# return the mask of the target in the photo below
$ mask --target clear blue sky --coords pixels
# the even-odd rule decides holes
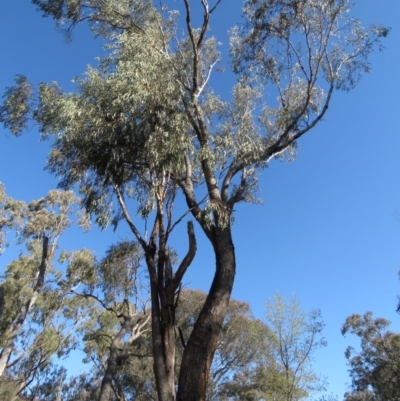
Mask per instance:
[[[297,295],[305,309],[320,308],[326,324],[325,333],[329,346],[316,354],[315,369],[329,380],[330,390],[341,398],[349,381],[343,352],[351,340],[342,338],[340,328],[347,315],[372,310],[376,316],[386,317],[393,322],[392,329],[400,332],[400,317],[395,310],[400,287],[397,273],[400,268],[400,218],[396,217],[400,210],[400,138],[398,124],[400,113],[400,35],[399,31],[400,5],[399,0],[356,0],[354,14],[369,23],[377,22],[393,28],[385,43],[386,51],[372,55],[373,73],[364,77],[356,89],[349,93],[335,93],[326,120],[300,141],[299,155],[293,163],[273,162],[260,178],[264,206],[238,205],[234,229],[238,268],[233,297],[250,302],[256,316],[261,317],[263,313],[263,301],[278,292],[286,296]],[[72,43],[66,43],[51,20],[41,18],[29,0],[1,1],[0,8],[0,91],[11,85],[15,73],[26,74],[33,83],[57,81],[64,90],[73,90],[71,79],[83,72],[88,64],[96,65],[95,57],[102,55],[101,42],[92,39],[87,28],[77,28]],[[19,138],[12,137],[0,127],[0,179],[12,197],[28,200],[41,197],[58,183],[43,169],[50,144],[40,141],[34,126],[29,133]],[[214,268],[213,251],[198,229],[199,252],[186,278],[189,287],[207,290]],[[83,237],[74,235],[64,238],[65,245],[72,248],[87,247],[102,253],[106,246],[122,236],[129,235],[126,227],[121,227],[116,236],[109,230],[105,233],[94,232]],[[215,14],[212,26],[222,42],[227,43],[225,30],[239,20],[241,0],[222,0],[219,12]],[[218,77],[221,90],[228,94],[232,76]],[[1,270],[11,257],[11,253],[6,253],[1,260]]]

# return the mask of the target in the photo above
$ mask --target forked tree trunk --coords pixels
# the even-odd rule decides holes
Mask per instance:
[[[173,292],[171,297],[167,290],[161,295],[158,286],[153,286],[155,287],[152,291],[152,320],[154,364],[154,371],[156,378],[157,393],[160,401],[175,401],[176,397],[175,382],[175,324],[174,320],[175,310]],[[158,298],[160,295],[167,298],[162,301]]]
[[[182,364],[180,368],[177,401],[205,401],[207,385],[212,361],[221,332],[224,318],[226,314],[233,285],[236,267],[234,247],[231,235],[231,229],[228,227],[223,229],[215,229],[214,248],[216,259],[216,272],[208,295],[205,303],[196,322],[183,354]]]
[[[159,401],[176,401],[175,366],[175,346],[176,342],[175,329],[175,319],[176,297],[180,290],[182,279],[187,269],[190,265],[196,253],[196,243],[193,226],[193,222],[188,222],[188,232],[189,246],[187,254],[182,260],[175,272],[173,273],[170,259],[166,249],[166,245],[165,236],[160,242],[160,248],[158,252],[157,269],[156,268],[154,254],[150,248],[146,254],[146,261],[150,277],[152,309],[152,314],[151,318],[152,326],[153,355],[154,363],[153,368],[155,376],[158,398]],[[159,229],[161,233],[160,236],[165,235],[163,226],[161,222]]]
[[[151,288],[152,312],[151,319],[152,337],[153,359],[153,370],[155,375],[157,392],[159,401],[175,401],[175,384],[174,377],[175,355],[175,343],[168,342],[168,335],[169,331],[167,327],[162,327],[162,311],[160,311],[160,305],[158,284],[151,280]],[[146,254],[148,267],[154,266],[154,260]],[[170,351],[172,347],[173,352]]]

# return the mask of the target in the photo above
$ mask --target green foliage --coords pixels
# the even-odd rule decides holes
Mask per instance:
[[[62,273],[56,269],[55,263],[59,237],[75,222],[88,229],[88,217],[80,209],[80,202],[71,191],[50,191],[46,197],[27,203],[18,201],[6,196],[2,186],[0,215],[3,219],[3,227],[8,227],[8,235],[14,231],[19,243],[25,246],[25,251],[21,251],[20,256],[7,266],[1,278],[2,301],[0,327],[0,363],[1,391],[9,389],[12,381],[15,395],[21,394],[32,384],[33,388],[41,376],[49,374],[53,355],[63,358],[76,344],[76,340],[71,333],[82,318],[82,305],[67,295],[64,287],[58,285],[61,281]]]
[[[100,293],[105,304],[112,305],[118,308],[125,308],[122,303],[128,300],[133,300],[137,305],[146,303],[146,286],[142,281],[146,276],[144,272],[142,263],[143,255],[142,250],[137,243],[124,240],[110,247],[106,252],[105,256],[98,262],[93,252],[85,249],[62,255],[62,260],[67,263],[66,281],[62,285],[67,288],[75,287],[81,290],[83,296],[89,295],[94,297],[96,293]]]
[[[246,24],[233,28],[231,36],[231,50],[234,71],[242,77],[247,84],[263,86],[263,90],[277,95],[275,104],[263,105],[258,119],[266,134],[263,139],[264,148],[260,156],[254,156],[252,160],[268,160],[268,148],[275,147],[277,156],[280,149],[286,149],[291,157],[295,154],[295,141],[318,122],[323,116],[329,104],[333,89],[350,90],[356,85],[363,73],[371,71],[368,57],[373,49],[380,46],[380,39],[388,34],[389,29],[376,25],[364,28],[360,20],[350,17],[351,3],[347,0],[312,0],[308,1],[247,0],[243,8]]]
[[[33,4],[37,5],[39,10],[43,11],[43,16],[50,16],[57,21],[57,25],[61,26],[71,24],[66,33],[68,38],[71,30],[75,25],[83,20],[88,20],[93,31],[96,36],[101,35],[108,37],[115,31],[120,31],[126,29],[140,32],[146,25],[148,16],[155,13],[155,9],[153,1],[149,0],[141,0],[137,1],[127,0],[110,0],[106,1],[88,0],[32,0]],[[155,18],[153,15],[153,23]]]
[[[6,88],[5,92],[3,95],[4,103],[0,108],[0,121],[4,121],[4,126],[9,129],[16,136],[28,127],[29,117],[31,110],[31,98],[33,93],[33,89],[25,76],[19,75],[15,79],[16,86]]]
[[[7,238],[11,231],[15,231],[17,235],[20,231],[22,226],[23,221],[23,217],[25,213],[26,206],[23,202],[15,200],[7,195],[4,185],[0,181],[0,256],[8,244]]]
[[[318,348],[326,346],[326,342],[322,336],[324,324],[319,310],[313,310],[308,313],[302,311],[298,299],[294,298],[286,301],[280,294],[265,303],[265,311],[266,321],[270,329],[267,338],[273,358],[277,363],[274,368],[281,373],[278,386],[281,390],[283,398],[288,401],[298,400],[324,390],[324,382],[312,370],[313,355]]]
[[[97,285],[98,281],[98,277],[95,268],[96,259],[94,253],[86,249],[81,249],[81,250],[69,253],[70,254],[64,253],[62,256],[62,261],[64,262],[68,261],[68,265],[66,275],[66,283],[62,284],[67,287],[74,287],[82,284],[86,286],[91,290]]]
[[[99,392],[101,381],[97,375],[96,377],[93,371],[90,373],[86,373],[71,377],[63,384],[62,393],[62,401],[97,401],[98,399]]]
[[[92,252],[83,250],[64,256],[67,265],[67,279],[62,285],[67,288],[73,286],[72,293],[79,299],[85,302],[87,317],[79,329],[86,356],[82,362],[95,364],[94,378],[104,377],[108,374],[112,376],[112,386],[114,393],[118,393],[122,378],[126,381],[126,368],[132,364],[131,360],[137,357],[147,357],[148,352],[140,349],[147,340],[149,328],[150,313],[147,309],[148,288],[142,283],[143,275],[141,262],[143,256],[140,247],[135,242],[123,241],[108,248],[105,255],[100,261],[96,260]],[[83,378],[76,378],[77,382],[71,382],[67,392],[73,394],[75,385],[84,385]],[[103,395],[103,382],[99,394]]]
[[[270,326],[254,318],[247,303],[232,300],[227,313],[211,370],[207,393],[207,400],[241,400],[256,401],[262,399],[271,399],[283,401],[304,399],[323,389],[322,383],[311,369],[312,355],[315,350],[324,343],[320,336],[323,325],[318,312],[307,314],[299,309],[298,301],[294,299],[287,302],[281,297],[277,296],[270,304],[268,315],[272,322]],[[152,357],[150,338],[145,335],[139,339],[131,349],[132,354],[137,356],[128,359],[121,365],[115,378],[115,388],[121,388],[123,395],[134,394],[143,401],[156,399],[154,378],[151,371]],[[89,327],[85,328],[85,350],[88,356],[86,362],[98,360],[98,367],[106,365],[109,346],[117,330],[118,321],[109,311],[97,315],[97,328],[94,332]],[[180,367],[180,361],[184,349],[182,343],[189,337],[206,296],[203,292],[192,290],[181,290],[176,316],[177,338],[177,374]],[[96,374],[101,375],[102,367]],[[279,338],[279,329],[283,335]]]
[[[136,242],[123,241],[107,249],[106,255],[99,266],[99,273],[101,277],[101,289],[106,298],[111,300],[132,298],[137,299],[140,295],[141,286],[146,284],[142,284],[144,273],[141,269],[142,267],[143,252]]]
[[[297,111],[293,103],[300,101],[297,107],[302,108],[307,98],[307,86],[311,85],[318,91],[316,83],[320,72],[329,85],[333,83],[337,89],[349,90],[354,87],[363,72],[370,72],[371,68],[367,60],[370,53],[379,42],[379,38],[387,36],[389,29],[378,25],[373,25],[366,29],[362,26],[362,22],[349,16],[352,6],[348,0],[309,0],[305,1],[289,0],[246,0],[244,7],[246,25],[235,27],[232,37],[231,48],[236,72],[244,72],[244,68],[249,68],[249,72],[258,79],[277,85],[280,91],[281,100],[292,113]],[[308,104],[318,110],[317,103],[314,99]]]
[[[260,368],[267,358],[262,361],[260,355],[266,355],[265,347],[268,328],[263,322],[254,318],[247,303],[233,300],[230,305],[211,370],[211,376],[207,393],[207,400],[225,400],[228,395],[232,393],[238,379],[242,375],[252,379],[252,386],[260,386],[262,381],[267,377],[271,380],[271,374],[262,376],[259,372],[255,378],[253,367],[256,363]],[[146,333],[129,348],[132,356],[119,365],[117,374],[114,379],[114,388],[121,392],[127,399],[133,398],[142,401],[157,400],[156,389],[152,367],[153,362],[151,344],[151,337]],[[110,345],[120,326],[119,321],[112,312],[98,309],[92,312],[93,319],[82,327],[85,341],[86,363],[96,361],[96,365],[92,370],[92,382],[98,385],[108,358]],[[206,294],[200,291],[190,290],[182,290],[179,296],[179,301],[176,313],[177,369],[178,373],[183,350],[181,338],[178,334],[178,327],[181,332],[183,341],[188,338],[205,299]],[[82,381],[77,381],[74,385],[77,393],[80,385],[85,388]],[[271,393],[278,391],[277,387],[273,390],[269,387]],[[275,362],[268,360],[269,366]],[[85,383],[91,382],[86,378]]]
[[[250,401],[257,401],[261,399],[283,401],[293,401],[307,398],[324,390],[324,382],[312,371],[312,358],[315,351],[320,347],[326,345],[320,334],[324,326],[319,311],[313,311],[309,313],[302,311],[296,298],[285,300],[281,295],[277,295],[266,302],[266,320],[262,334],[262,341],[257,346],[256,356],[252,363],[242,369],[238,369],[232,379],[224,385],[222,393],[227,399],[235,401],[243,400]]]
[[[380,26],[362,27],[360,21],[347,16],[351,7],[349,0],[245,0],[243,9],[244,23],[230,32],[230,54],[238,82],[233,88],[231,102],[222,101],[210,86],[210,76],[222,58],[218,41],[210,33],[210,21],[221,0],[210,6],[202,0],[203,18],[199,28],[194,28],[190,0],[184,0],[185,20],[180,23],[178,11],[167,7],[169,0],[160,4],[151,0],[31,0],[45,14],[70,29],[82,21],[87,21],[95,34],[105,36],[109,53],[96,68],[90,67],[83,78],[76,78],[76,93],[65,93],[55,84],[40,84],[36,94],[24,77],[17,77],[17,86],[7,89],[0,111],[0,120],[16,134],[25,128],[30,117],[36,121],[43,136],[54,138],[47,168],[61,178],[61,188],[79,187],[86,210],[96,216],[96,222],[102,228],[125,219],[145,254],[152,287],[154,313],[161,310],[161,317],[154,316],[155,347],[160,343],[156,360],[166,364],[165,376],[171,376],[174,351],[166,348],[164,338],[174,319],[164,312],[171,304],[196,248],[193,231],[189,232],[190,251],[174,277],[165,257],[169,235],[175,226],[171,216],[176,195],[181,192],[187,204],[187,210],[197,221],[212,244],[217,256],[216,277],[208,299],[211,312],[204,311],[201,330],[212,327],[208,342],[203,348],[208,358],[212,358],[234,281],[235,258],[230,229],[235,205],[240,202],[258,202],[258,176],[273,158],[286,157],[289,161],[296,155],[297,140],[323,119],[335,89],[349,90],[354,87],[363,73],[370,71],[368,57],[390,30]],[[323,326],[318,312],[305,317],[293,304],[286,306],[276,299],[275,314],[267,315],[271,326],[268,351],[282,361],[281,365],[268,366],[267,375],[271,374],[287,401],[300,399],[314,390],[317,377],[307,369],[313,351],[324,342],[318,338]],[[111,250],[108,261],[98,264],[89,251],[70,254],[67,282],[85,285],[83,296],[98,301],[109,311],[100,316],[99,325],[108,326],[109,312],[122,316],[130,306],[129,280],[134,278],[126,273],[126,260]],[[26,211],[35,215],[24,228],[26,237],[37,235],[48,238],[54,226],[60,226],[60,232],[70,224],[48,210],[47,199],[31,205]],[[146,220],[155,210],[156,218],[149,239],[140,233],[127,209],[134,202],[138,215]],[[0,232],[11,224],[7,214],[0,216]],[[294,317],[292,338],[284,320]],[[294,353],[279,353],[284,343]],[[225,361],[230,351],[225,355],[219,353],[215,361]],[[250,369],[255,377],[263,377],[263,372]],[[95,288],[104,291],[104,299],[94,293]],[[266,103],[267,94],[276,96],[276,100]],[[192,376],[201,376],[210,365]],[[195,361],[195,355],[190,355],[185,361]]]
[[[55,134],[56,140],[47,166],[50,170],[63,177],[62,186],[67,187],[80,183],[86,207],[98,215],[98,223],[104,227],[110,220],[110,202],[109,197],[114,185],[131,188],[131,195],[139,201],[139,210],[145,217],[152,210],[156,194],[155,188],[160,185],[165,169],[177,174],[183,161],[182,154],[191,145],[187,137],[181,133],[186,130],[179,100],[180,91],[169,65],[161,51],[154,48],[163,44],[158,39],[150,40],[147,36],[122,34],[112,46],[114,52],[110,58],[102,61],[100,70],[89,68],[85,79],[77,79],[79,94],[56,94],[56,89],[43,84],[40,89],[40,105],[36,112],[35,117],[39,122],[44,135]]]
[[[389,29],[376,25],[364,29],[360,21],[347,15],[352,7],[348,0],[314,0],[310,1],[274,0],[249,0],[244,3],[245,24],[232,28],[230,45],[234,71],[238,74],[238,83],[233,89],[231,103],[221,101],[208,85],[210,74],[221,59],[218,41],[208,33],[208,18],[200,30],[191,26],[189,3],[185,3],[189,14],[185,29],[180,29],[178,10],[168,9],[166,4],[159,8],[153,1],[33,0],[39,9],[59,23],[72,26],[87,19],[94,33],[108,38],[109,56],[101,60],[98,70],[90,66],[84,78],[77,78],[77,93],[66,94],[56,85],[40,85],[35,109],[29,106],[33,100],[32,90],[24,77],[17,77],[17,87],[8,89],[0,115],[0,119],[16,133],[26,127],[27,115],[34,109],[32,116],[39,124],[42,135],[55,135],[55,142],[49,160],[48,169],[62,177],[62,186],[67,188],[79,183],[88,210],[95,214],[101,227],[121,219],[121,211],[112,207],[112,195],[116,186],[137,200],[139,213],[145,217],[153,210],[161,183],[172,180],[171,184],[181,187],[187,200],[194,196],[181,179],[189,179],[196,184],[206,183],[207,191],[216,183],[220,184],[220,194],[208,192],[210,201],[202,213],[192,212],[207,229],[218,221],[222,227],[228,224],[233,205],[241,201],[257,201],[258,171],[274,157],[285,155],[290,159],[295,155],[297,139],[314,127],[323,117],[329,105],[333,89],[352,89],[363,73],[370,71],[368,57],[373,49],[380,46],[380,39],[388,35]],[[265,93],[276,93],[276,101],[269,105],[264,101]],[[241,179],[234,179],[240,173]]]
[[[72,191],[51,190],[46,196],[38,200],[34,200],[28,203],[16,200],[6,195],[4,187],[0,183],[0,228],[3,232],[3,244],[5,239],[5,233],[3,229],[14,230],[20,243],[40,238],[47,237],[51,244],[56,241],[61,234],[74,223],[76,223],[85,230],[89,230],[89,222],[88,215],[81,211],[80,207],[81,203]]]
[[[359,351],[350,346],[346,349],[345,355],[348,362],[350,375],[352,380],[351,386],[351,390],[345,394],[346,401],[395,401],[400,399],[400,384],[399,380],[400,376],[400,335],[387,330],[391,322],[383,318],[373,318],[372,312],[368,312],[361,316],[356,314],[348,317],[342,328],[342,334],[353,334],[360,338],[361,342],[361,347]]]
[[[30,387],[28,391],[24,391],[21,395],[21,399],[37,400],[44,401],[58,401],[62,390],[63,384],[66,378],[67,372],[65,368],[57,366],[51,363],[50,363],[38,372],[36,379],[36,383]]]

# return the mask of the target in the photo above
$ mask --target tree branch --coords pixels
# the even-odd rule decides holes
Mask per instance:
[[[193,260],[196,253],[197,248],[195,235],[194,231],[193,222],[189,221],[188,226],[189,250],[180,264],[172,279],[172,287],[174,292],[179,286],[185,273]]]
[[[135,236],[142,247],[145,251],[149,248],[147,244],[143,239],[140,234],[130,217],[129,213],[127,209],[124,201],[123,196],[119,188],[116,184],[112,184],[115,192],[117,196],[118,201],[123,212],[124,217],[128,224],[132,232]]]
[[[75,289],[70,289],[70,292],[78,296],[85,298],[91,298],[97,301],[104,309],[113,313],[114,313],[117,318],[121,318],[126,316],[122,313],[117,312],[114,308],[107,306],[104,301],[103,301],[95,295],[91,294],[80,293],[74,290]]]

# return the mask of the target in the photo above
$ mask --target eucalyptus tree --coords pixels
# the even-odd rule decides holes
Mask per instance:
[[[348,363],[351,380],[351,390],[345,393],[344,398],[347,401],[394,401],[400,399],[400,334],[388,330],[390,322],[383,318],[374,318],[372,312],[367,312],[363,316],[355,314],[348,317],[343,325],[342,330],[342,335],[351,334],[356,335],[360,340],[360,349],[357,350],[351,346],[347,347],[345,354]]]
[[[3,275],[1,287],[4,295],[2,309],[2,320],[0,324],[0,375],[2,387],[11,381],[16,396],[29,386],[46,367],[54,354],[63,355],[73,346],[74,340],[71,334],[82,317],[82,308],[72,299],[68,299],[64,291],[56,284],[62,274],[55,268],[54,261],[57,255],[56,251],[59,237],[77,220],[82,227],[88,228],[88,220],[86,214],[79,210],[79,201],[71,191],[57,191],[50,191],[46,197],[27,204],[8,197],[3,205],[2,214],[11,222],[18,223],[17,238],[27,248],[19,257],[7,266]]]
[[[314,352],[327,344],[322,337],[323,322],[319,311],[315,310],[308,313],[303,311],[300,306],[297,298],[287,299],[279,295],[277,295],[266,302],[264,328],[261,343],[258,347],[258,353],[252,364],[236,371],[230,381],[223,386],[222,393],[230,400],[243,400],[254,401],[258,400],[297,401],[303,399],[310,399],[317,394],[325,391],[324,382],[314,371],[312,365]]]
[[[9,245],[9,241],[14,241],[17,239],[17,235],[20,231],[23,223],[23,215],[22,211],[25,207],[25,203],[17,201],[8,195],[4,186],[0,181],[0,255],[4,252],[5,248]],[[9,239],[13,234],[13,240]]]
[[[143,285],[143,272],[141,268],[142,253],[140,247],[135,243],[123,241],[108,249],[105,256],[100,262],[96,262],[93,254],[86,250],[79,251],[68,256],[69,261],[66,284],[76,296],[92,300],[95,302],[90,311],[90,317],[80,328],[83,334],[84,350],[88,354],[86,358],[97,362],[97,368],[103,376],[98,397],[99,401],[109,401],[112,393],[118,392],[118,388],[115,384],[115,377],[120,367],[128,360],[133,357],[146,357],[135,350],[135,342],[145,333],[149,330],[149,321],[151,316],[148,305],[148,286]],[[99,291],[102,295],[98,295]]]
[[[4,205],[7,201],[7,195],[3,184],[1,182],[0,185],[0,206],[1,204],[0,211],[0,255],[3,251],[3,249],[5,244],[5,240],[6,234],[5,229],[10,226],[11,222],[7,215],[6,214],[4,209]]]
[[[44,135],[64,132],[56,140],[49,161],[49,169],[61,175],[63,179],[61,184],[64,188],[79,182],[87,210],[95,214],[99,225],[104,227],[111,222],[116,225],[121,218],[125,219],[143,250],[150,280],[152,337],[153,341],[154,368],[159,396],[163,400],[175,399],[175,340],[174,313],[176,293],[179,289],[183,277],[194,256],[196,248],[193,224],[188,222],[189,251],[174,271],[167,244],[175,224],[172,213],[177,187],[173,177],[181,174],[180,170],[184,164],[180,157],[181,153],[191,146],[190,138],[180,135],[189,126],[179,108],[179,87],[174,80],[174,72],[165,63],[163,54],[154,49],[163,46],[164,37],[158,29],[159,16],[151,6],[142,10],[143,23],[149,24],[147,32],[152,38],[150,46],[146,35],[135,35],[133,42],[128,32],[124,32],[116,38],[111,56],[102,62],[100,70],[89,69],[86,79],[78,81],[81,93],[79,97],[62,94],[56,86],[41,85],[39,89],[39,106],[34,113]],[[155,218],[149,234],[141,232],[131,217],[129,198],[135,198],[138,202],[138,212],[146,221],[151,218],[150,214],[155,208]],[[24,98],[28,98],[31,87],[24,78],[18,77],[18,89],[10,88],[3,112],[7,113],[8,107]],[[173,20],[172,16],[163,34],[167,35],[172,26]],[[130,86],[129,96],[121,95],[121,89]],[[118,207],[115,211],[109,206],[116,198]],[[115,70],[116,74],[109,74],[109,70]],[[143,65],[144,59],[150,65]]]
[[[276,295],[265,303],[265,316],[269,331],[266,338],[271,353],[276,364],[274,370],[282,374],[277,382],[282,399],[286,401],[297,401],[311,396],[325,390],[324,380],[315,373],[312,367],[313,358],[316,351],[327,344],[322,335],[324,324],[320,311],[316,309],[307,312],[303,311],[297,298],[286,299],[280,295]]]
[[[222,57],[217,39],[211,35],[210,26],[215,10],[232,4],[218,0],[210,4],[205,0],[198,0],[202,15],[199,27],[193,25],[193,0],[183,0],[179,11],[173,9],[177,3],[146,0],[31,0],[43,13],[70,27],[87,20],[95,35],[102,35],[110,40],[111,55],[101,62],[99,69],[90,68],[85,78],[78,81],[78,93],[65,94],[55,85],[40,85],[38,104],[31,108],[43,134],[54,135],[55,140],[49,162],[49,169],[62,177],[62,186],[80,185],[88,210],[96,214],[100,226],[124,218],[144,251],[149,271],[152,297],[152,330],[155,361],[154,367],[160,400],[175,400],[175,388],[173,376],[174,336],[172,305],[181,280],[194,254],[194,231],[189,224],[190,251],[174,275],[169,267],[166,242],[173,227],[172,203],[179,188],[188,208],[212,246],[216,260],[215,274],[208,295],[184,350],[176,398],[181,401],[204,400],[211,366],[232,290],[236,267],[231,224],[237,202],[257,202],[257,177],[273,158],[293,158],[297,140],[317,125],[324,117],[335,89],[348,90],[354,87],[362,74],[370,70],[368,56],[388,32],[386,28],[376,25],[366,28],[349,14],[351,6],[349,0],[245,0],[243,7],[243,23],[231,29],[230,50],[233,70],[237,75],[237,83],[232,89],[232,101],[226,102],[214,94],[210,85],[210,77]],[[5,101],[0,111],[0,119],[16,134],[28,123],[33,90],[23,77],[18,77],[17,87],[7,89]],[[139,230],[128,211],[128,198],[139,202],[139,210],[145,218],[155,208],[155,220],[148,239]],[[271,105],[265,102],[267,92],[277,95]],[[115,213],[110,216],[112,198],[118,199]],[[180,10],[184,15],[182,22],[178,19]]]
[[[12,401],[33,401],[37,400],[44,401],[62,401],[61,395],[64,382],[67,376],[66,368],[55,365],[51,361],[42,368],[35,377],[34,382],[28,387],[23,390],[17,397],[13,398],[9,394],[3,398]]]
[[[16,203],[15,200],[8,196],[5,189],[4,185],[0,181],[0,256],[4,251],[4,250],[8,245],[9,236],[11,231],[18,232],[22,222],[22,217],[20,213],[14,213],[12,207],[10,208],[10,204],[13,205]],[[2,284],[0,284],[0,324],[3,320],[5,311],[5,297],[4,288]],[[23,206],[22,201],[18,206]],[[16,206],[16,210],[20,209]]]
[[[268,359],[268,366],[273,366],[272,354],[267,353],[266,342],[268,328],[264,323],[253,316],[247,303],[235,300],[231,300],[224,322],[221,335],[211,369],[207,392],[207,400],[225,400],[228,390],[236,384],[236,379],[239,375],[248,373],[254,365],[258,366],[261,361],[260,355],[264,356],[262,364]],[[156,387],[153,374],[151,370],[152,358],[151,342],[149,337],[146,333],[130,346],[131,358],[127,358],[119,366],[113,385],[114,395],[111,399],[150,401],[157,400]],[[94,387],[100,387],[99,382],[110,354],[110,343],[121,326],[117,320],[103,314],[95,317],[98,329],[94,328],[91,324],[82,327],[85,340],[84,350],[86,354],[85,361],[90,362],[96,361],[96,365],[101,367],[90,369],[89,375],[91,379],[83,381],[76,378],[73,385],[75,391],[68,390],[63,392],[63,399],[68,399],[70,392],[75,398],[80,388],[87,389],[86,383],[94,382]],[[179,375],[180,365],[185,346],[197,317],[200,312],[207,294],[201,291],[184,289],[180,292],[176,313],[176,326],[179,339],[176,356],[176,375]],[[258,384],[253,382],[254,387]],[[267,354],[271,356],[269,360]]]
[[[132,42],[127,34],[121,34],[109,59],[104,60],[100,70],[90,69],[86,79],[79,81],[81,97],[60,94],[58,88],[44,85],[39,89],[40,106],[36,111],[35,116],[42,126],[45,135],[56,133],[60,127],[64,134],[56,140],[49,161],[49,169],[64,177],[61,186],[68,187],[78,182],[87,210],[95,214],[99,225],[104,227],[111,222],[116,226],[120,219],[125,219],[144,253],[150,281],[151,314],[153,341],[154,367],[160,399],[175,399],[175,345],[174,308],[182,279],[195,254],[196,248],[193,224],[188,222],[189,249],[174,272],[168,244],[168,240],[177,222],[173,220],[173,208],[177,187],[173,177],[180,174],[183,162],[177,158],[190,144],[180,133],[187,124],[177,108],[177,92],[179,88],[173,81],[160,54],[147,45],[146,37],[138,36]],[[149,232],[141,233],[129,207],[130,198],[134,198],[139,202],[137,212],[147,221],[155,216]],[[54,116],[58,122],[52,119],[45,109],[51,104],[60,110]],[[133,90],[126,97],[121,95],[121,88],[128,86]],[[114,211],[109,207],[116,198],[117,207]],[[154,34],[156,45],[161,46],[161,39]],[[108,74],[108,70],[114,68],[117,74]],[[141,71],[141,79],[136,79],[137,71]],[[144,68],[143,59],[151,64]],[[166,80],[159,80],[158,76],[164,76]],[[72,126],[66,127],[72,121]]]

